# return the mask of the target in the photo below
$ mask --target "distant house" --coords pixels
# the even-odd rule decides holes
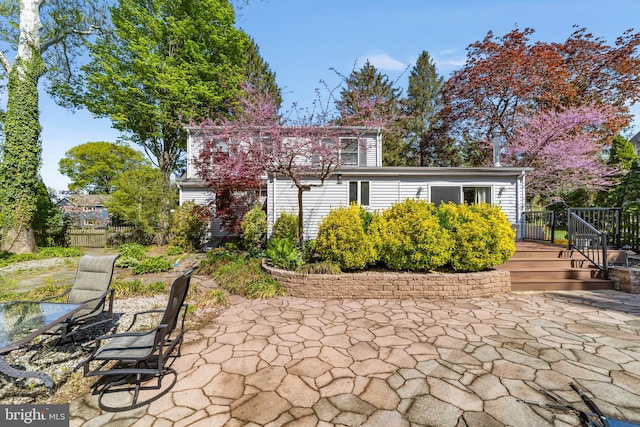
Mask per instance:
[[[63,197],[55,203],[71,220],[71,224],[76,227],[87,227],[96,228],[111,225],[112,220],[105,205],[110,196],[106,195],[72,195]]]
[[[640,132],[639,132],[631,138],[630,141],[633,145],[635,150],[639,157],[640,157]]]
[[[371,211],[379,211],[407,198],[423,199],[438,205],[443,202],[466,203],[484,202],[500,206],[514,227],[518,225],[525,209],[525,178],[531,168],[507,167],[382,167],[382,139],[380,129],[368,129],[360,131],[357,143],[351,145],[348,140],[343,146],[347,148],[340,167],[333,178],[325,181],[323,187],[315,187],[304,193],[303,205],[305,222],[304,231],[306,238],[313,239],[317,234],[319,221],[332,209],[355,202]],[[187,160],[187,173],[178,183],[180,190],[180,204],[190,201],[203,204],[212,202],[215,197],[211,189],[204,187],[192,162],[198,155],[207,136],[197,128],[188,128]],[[297,213],[297,189],[288,177],[275,175],[265,176],[266,192],[266,207],[269,236],[276,219],[283,213]],[[320,184],[310,177],[307,183]]]

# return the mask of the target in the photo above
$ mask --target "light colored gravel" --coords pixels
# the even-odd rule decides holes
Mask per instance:
[[[48,269],[52,268],[59,267],[66,265],[66,258],[47,258],[45,259],[26,261],[11,264],[5,267],[0,268],[0,274],[7,274],[14,273],[18,271],[26,271],[42,269]]]
[[[59,385],[64,383],[73,375],[74,371],[81,373],[83,369],[78,366],[93,349],[94,341],[87,337],[78,337],[78,343],[68,342],[56,346],[56,336],[41,336],[25,347],[12,352],[5,356],[7,363],[17,369],[28,370],[33,370],[46,373],[52,378],[56,386],[53,390],[47,389],[39,379],[16,379],[0,374],[0,404],[31,404],[51,397]],[[160,294],[152,297],[136,297],[124,299],[115,299],[114,304],[114,312],[117,317],[116,332],[123,332],[131,324],[133,313],[146,310],[163,309],[166,305],[167,295]],[[139,330],[157,323],[158,316],[154,317],[149,316],[136,322],[135,330]],[[94,336],[109,332],[108,327],[98,326],[87,333]]]

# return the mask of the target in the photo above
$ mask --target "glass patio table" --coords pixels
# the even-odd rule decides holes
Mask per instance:
[[[84,308],[86,304],[78,304],[31,301],[13,301],[0,304],[0,372],[16,378],[26,378],[31,377],[41,379],[47,387],[52,388],[54,383],[49,376],[42,372],[18,370],[7,364],[4,358],[5,355],[27,344],[37,336],[65,321],[78,311]]]

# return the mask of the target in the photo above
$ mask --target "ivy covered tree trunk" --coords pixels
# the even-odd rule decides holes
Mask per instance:
[[[40,179],[39,172],[41,161],[41,149],[38,98],[38,80],[43,75],[45,68],[40,56],[35,53],[29,61],[16,63],[9,76],[7,111],[4,122],[5,141],[2,147],[2,162],[0,166],[0,222],[2,231],[0,249],[18,253],[30,253],[37,250],[32,226],[32,222],[36,211],[36,196]]]

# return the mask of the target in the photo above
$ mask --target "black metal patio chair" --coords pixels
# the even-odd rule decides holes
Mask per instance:
[[[180,349],[184,333],[184,323],[188,306],[185,302],[193,270],[189,270],[175,279],[172,285],[167,305],[164,310],[151,310],[135,313],[131,323],[126,332],[100,336],[96,339],[95,348],[83,362],[84,376],[101,376],[93,386],[93,394],[99,394],[98,403],[102,410],[119,412],[141,407],[157,399],[169,391],[177,382],[177,373],[171,366],[180,353]],[[162,317],[157,326],[143,331],[135,331],[134,326],[144,314],[161,313]],[[107,396],[114,393],[128,393],[131,399],[124,405],[122,397],[114,399],[115,404],[109,403]],[[171,383],[162,385],[162,380],[168,375],[172,376]],[[97,368],[91,369],[92,362],[99,362]]]
[[[572,413],[577,416],[581,427],[640,427],[639,423],[606,416],[580,386],[573,382],[569,385],[581,398],[588,410],[582,410],[572,405],[564,399],[551,391],[539,389],[541,393],[552,399],[556,403],[548,403],[523,399],[515,399],[519,402],[548,409]]]
[[[70,318],[48,333],[60,334],[60,341],[64,341],[68,338],[74,339],[74,335],[79,332],[95,326],[113,321],[113,305],[114,291],[111,287],[115,262],[119,254],[103,256],[83,256],[79,261],[76,276],[73,286],[61,294],[42,300],[47,301],[54,299],[62,298],[64,302],[87,305],[86,307],[76,313]]]

